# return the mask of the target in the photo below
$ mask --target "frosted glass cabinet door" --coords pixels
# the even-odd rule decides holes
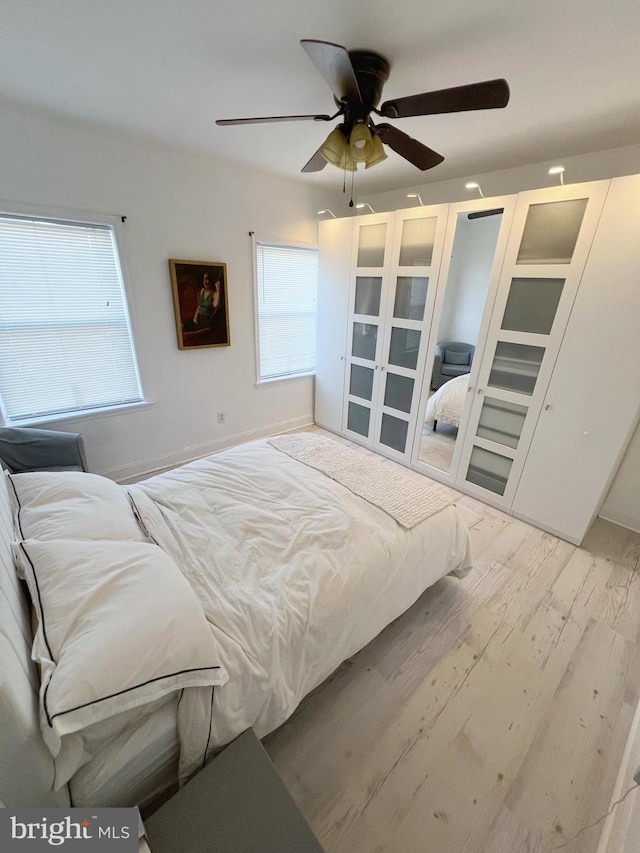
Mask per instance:
[[[564,279],[526,278],[514,278],[511,283],[501,327],[504,330],[527,332],[546,335],[550,334],[562,293],[564,283]]]
[[[351,396],[359,398],[363,400],[372,401],[373,391],[374,369],[355,364],[351,364],[349,392]]]
[[[356,285],[354,313],[364,315],[376,317],[380,317],[380,309],[382,286],[382,277],[372,277],[358,276],[356,279]]]
[[[371,415],[376,389],[375,381],[377,369],[376,356],[379,345],[379,336],[380,328],[378,324],[356,321],[351,323],[351,342],[348,356],[345,409],[344,416],[346,433],[369,440],[371,436],[372,419]]]
[[[350,439],[370,447],[400,462],[410,463],[428,338],[443,247],[449,205],[438,205],[356,217],[354,223],[349,289],[349,308],[344,386],[343,432]]]
[[[429,282],[427,277],[398,276],[396,282],[396,289],[393,313],[394,318],[420,321],[424,320]]]
[[[578,199],[532,204],[529,208],[521,240],[516,263],[521,264],[570,264],[572,259],[587,205],[587,197]]]
[[[357,358],[373,362],[375,361],[378,336],[378,325],[369,323],[354,322],[351,354]]]
[[[498,341],[488,380],[488,385],[493,388],[506,390],[529,396],[533,395],[545,350],[544,347]]]
[[[402,226],[400,248],[398,266],[430,266],[432,262],[437,223],[437,217],[404,219]]]
[[[478,446],[474,446],[470,459],[466,478],[468,482],[473,483],[500,496],[504,495],[513,460],[508,457],[489,451]]]
[[[476,433],[477,436],[511,448],[517,449],[522,430],[528,409],[524,406],[491,397],[486,397],[483,404]]]
[[[358,268],[367,267],[383,267],[385,262],[385,249],[387,233],[387,223],[383,222],[378,224],[364,225],[359,226],[357,261]]]
[[[491,495],[491,499],[502,498],[505,505],[510,507],[543,403],[605,198],[609,182],[564,186],[519,194],[488,330],[463,449],[460,468],[463,483]]]
[[[427,344],[435,299],[435,293],[442,256],[448,205],[397,210],[393,225],[393,239],[389,262],[382,340],[378,358],[379,369],[377,401],[373,431],[373,446],[387,455],[404,462],[409,462],[412,450],[422,386]]]
[[[368,437],[370,429],[370,424],[371,408],[349,401],[348,405],[347,426],[348,430],[354,432],[363,437]]]
[[[367,444],[372,444],[377,400],[380,395],[378,375],[384,336],[385,315],[387,310],[388,273],[391,253],[391,240],[393,229],[392,214],[379,214],[356,217],[353,226],[351,261],[349,275],[349,313],[348,317],[345,374],[343,389],[343,430],[348,437]]]

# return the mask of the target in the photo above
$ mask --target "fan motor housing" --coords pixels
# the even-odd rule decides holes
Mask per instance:
[[[384,57],[375,52],[362,50],[349,51],[349,56],[354,70],[361,96],[363,102],[347,99],[341,103],[336,100],[337,105],[345,108],[345,122],[349,127],[358,121],[367,121],[371,111],[379,103],[384,85],[389,76],[390,64]]]

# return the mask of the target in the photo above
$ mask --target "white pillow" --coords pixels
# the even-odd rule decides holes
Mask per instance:
[[[104,476],[83,472],[67,471],[61,472],[41,471],[18,474],[6,474],[9,491],[12,495],[16,510],[16,526],[22,539],[61,539],[116,540],[147,541],[147,537],[136,518],[126,492],[121,486]]]
[[[228,678],[204,612],[188,582],[172,559],[158,546],[148,543],[104,541],[48,541],[28,540],[14,545],[15,557],[24,573],[39,620],[31,655],[41,666],[40,715],[44,739],[56,760],[56,788],[68,780],[88,758],[81,732],[91,725],[185,688],[225,684]]]

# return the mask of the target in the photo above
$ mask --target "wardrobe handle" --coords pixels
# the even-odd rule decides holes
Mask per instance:
[[[375,370],[378,370],[379,369],[379,365],[375,365]]]
[[[384,365],[382,367],[381,365],[381,370],[382,372],[386,370],[384,369],[386,369]]]
[[[476,393],[479,395],[481,395],[483,394],[483,390],[480,388],[478,388]]]
[[[342,361],[346,360],[345,359],[345,356],[341,356],[340,359]]]
[[[544,408],[545,411],[549,411],[552,407],[553,406],[549,403],[545,405]]]

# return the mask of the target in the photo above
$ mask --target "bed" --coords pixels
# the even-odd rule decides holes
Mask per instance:
[[[446,382],[428,399],[425,414],[425,424],[432,424],[435,432],[439,421],[459,428],[462,413],[469,385],[469,373],[452,379]]]
[[[190,777],[214,752],[251,726],[261,738],[283,723],[307,694],[416,601],[424,590],[448,573],[463,577],[471,567],[470,536],[448,490],[416,474],[343,447],[335,457],[337,442],[311,435],[310,443],[278,444],[279,439],[254,442],[197,461],[129,487],[83,472],[6,475],[0,487],[1,719],[1,800],[10,805],[143,805]],[[383,480],[388,493],[377,497],[371,483]]]

